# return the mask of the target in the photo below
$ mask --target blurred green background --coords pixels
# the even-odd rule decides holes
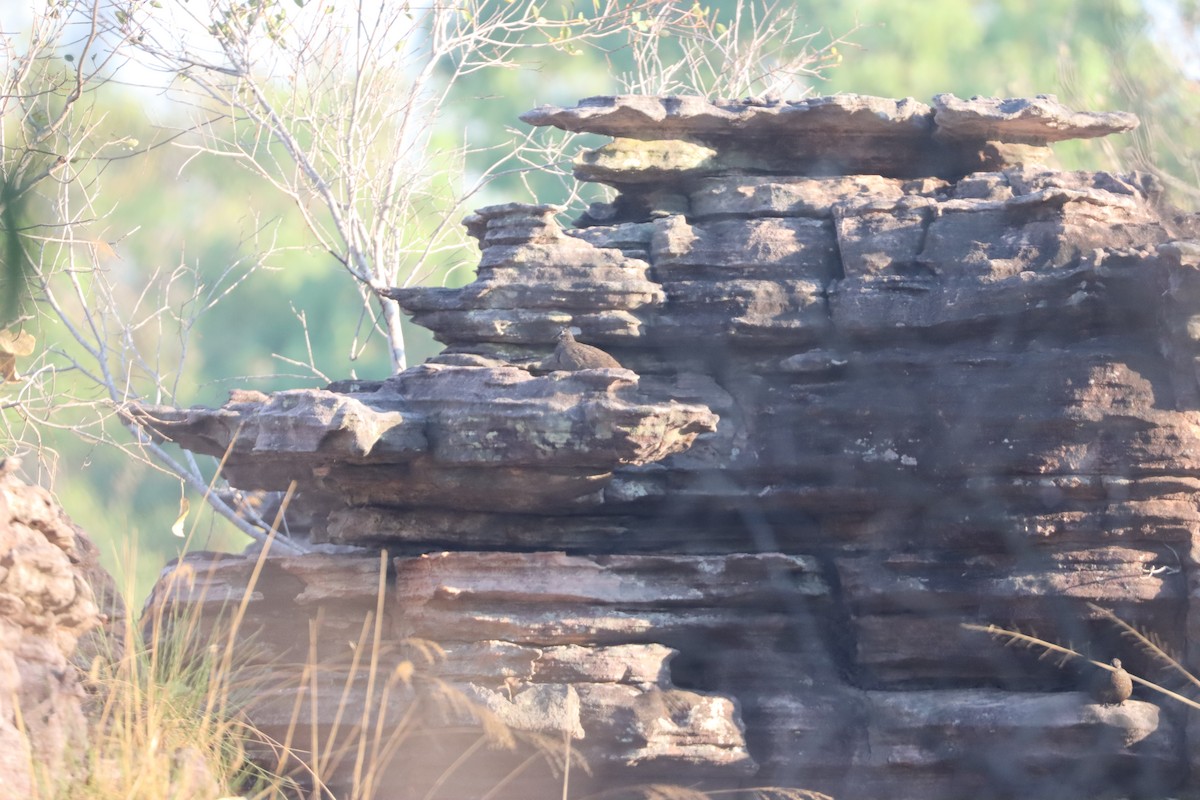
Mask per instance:
[[[850,92],[928,100],[937,93],[1015,97],[1051,92],[1076,109],[1135,111],[1143,120],[1140,130],[1108,141],[1067,143],[1057,149],[1064,168],[1155,170],[1170,184],[1178,204],[1195,204],[1198,84],[1187,75],[1198,14],[1195,2],[1104,0],[796,0],[819,48],[833,37],[848,37],[822,80],[813,81],[811,94]],[[135,157],[109,162],[104,173],[104,197],[110,200],[95,236],[113,244],[108,268],[116,281],[136,293],[140,275],[153,268],[183,263],[194,265],[218,287],[228,266],[255,253],[255,236],[270,237],[288,248],[236,286],[193,330],[185,369],[166,403],[220,405],[230,388],[275,389],[323,385],[324,379],[275,357],[307,361],[306,343],[297,315],[306,317],[316,367],[329,378],[386,376],[390,368],[381,341],[372,341],[353,362],[350,357],[363,309],[353,285],[329,256],[315,251],[290,204],[258,178],[227,163],[167,143]],[[55,456],[37,478],[52,487],[72,517],[97,540],[108,566],[120,574],[132,569],[138,603],[164,563],[177,555],[181,542],[168,532],[179,511],[180,482],[114,449],[82,441],[67,429],[33,429],[10,420],[10,428]],[[572,104],[581,97],[620,91],[612,73],[624,57],[617,51],[610,64],[593,55],[559,57],[526,70],[481,73],[481,81],[460,86],[438,133],[451,143],[464,127],[493,133],[500,143],[520,112],[540,104]],[[142,90],[113,83],[95,97],[105,108],[104,135],[165,143],[181,124],[178,110]],[[200,547],[240,550],[248,540],[208,512],[193,517]],[[475,251],[449,254],[429,282],[458,285],[470,281]],[[492,185],[473,205],[531,199],[515,179]],[[428,333],[409,327],[412,364],[438,351]],[[561,182],[549,179],[534,183],[539,202],[560,201]],[[63,332],[45,324],[36,332],[43,343],[53,343]],[[730,14],[734,4],[715,2],[713,14]],[[188,492],[194,514],[202,506],[199,496]]]

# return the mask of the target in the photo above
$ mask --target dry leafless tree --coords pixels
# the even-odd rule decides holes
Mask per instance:
[[[31,357],[25,377],[0,394],[12,440],[33,440],[45,426],[66,425],[81,437],[119,446],[177,477],[249,536],[265,540],[270,523],[210,490],[214,467],[160,445],[120,410],[141,402],[175,402],[195,322],[260,266],[287,255],[264,227],[245,240],[242,258],[209,275],[186,263],[134,275],[111,252],[124,234],[99,227],[111,203],[101,181],[106,160],[132,156],[138,143],[98,138],[104,105],[84,99],[118,70],[153,69],[190,116],[169,146],[185,148],[196,158],[220,158],[246,169],[297,208],[314,246],[331,256],[361,292],[369,332],[384,337],[394,370],[405,368],[408,358],[398,307],[385,290],[424,280],[434,271],[470,255],[460,219],[492,180],[563,168],[571,137],[540,131],[512,134],[502,146],[472,130],[447,131],[446,121],[465,88],[488,73],[535,67],[538,61],[594,54],[622,71],[619,88],[633,93],[683,92],[727,96],[747,93],[802,95],[813,77],[837,59],[837,39],[818,49],[790,7],[740,2],[724,21],[698,4],[653,0],[595,0],[583,14],[544,7],[530,0],[461,0],[451,3],[265,0],[49,0],[34,9],[30,36],[5,35],[3,179],[1,217],[36,195],[41,225],[8,227],[6,242],[18,242],[36,303],[27,306],[62,337]],[[30,340],[0,339],[0,369],[6,350],[25,352]],[[113,419],[123,420],[124,440],[113,432]]]

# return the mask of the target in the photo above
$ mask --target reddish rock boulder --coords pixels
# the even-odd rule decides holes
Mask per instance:
[[[107,621],[118,624],[121,604],[109,577],[98,564],[96,549],[43,489],[25,484],[16,474],[19,463],[12,458],[0,463],[0,777],[0,798],[19,800],[37,796],[33,764],[44,770],[42,778],[67,783],[84,778],[88,734],[80,667],[94,654],[81,639]],[[100,613],[102,607],[113,616]]]

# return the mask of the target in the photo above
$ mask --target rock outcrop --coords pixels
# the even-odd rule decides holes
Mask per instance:
[[[142,409],[162,436],[204,453],[229,453],[228,477],[242,489],[282,490],[293,480],[317,541],[387,547],[394,572],[382,611],[389,664],[414,663],[413,642],[435,642],[444,654],[430,670],[516,729],[570,742],[592,768],[573,788],[662,780],[709,788],[804,787],[844,797],[1092,796],[1101,791],[1155,792],[1183,784],[1189,773],[1188,727],[1177,709],[1139,691],[1119,706],[1099,706],[1083,691],[1090,676],[999,645],[961,622],[1028,629],[1144,675],[1153,664],[1115,632],[1096,607],[1110,609],[1197,665],[1197,543],[1200,539],[1200,252],[1194,220],[1166,209],[1150,176],[1053,170],[1050,143],[1130,130],[1131,115],[1072,112],[1051,99],[898,101],[842,95],[799,102],[710,102],[696,98],[592,98],[573,108],[538,108],[525,121],[616,137],[576,160],[576,177],[612,185],[618,194],[563,228],[553,207],[513,204],[483,209],[466,221],[482,248],[478,280],[464,288],[400,288],[390,294],[448,347],[438,358],[381,382],[347,382],[209,409]],[[313,555],[269,560],[248,611],[273,659],[303,660],[310,647],[297,630],[359,630],[376,605],[373,557]],[[197,555],[191,562],[210,582],[159,599],[218,606],[246,589],[252,563]],[[530,375],[569,324],[627,368]],[[300,728],[329,726],[338,708],[307,705],[303,690],[283,679],[264,726],[282,735],[290,709],[304,707]],[[512,782],[513,796],[545,795],[563,779],[549,770]],[[448,766],[417,747],[411,786],[434,784]],[[349,707],[375,704],[365,679],[352,679]],[[310,646],[336,666],[352,653]],[[397,716],[415,700],[400,691],[390,696]],[[497,785],[506,771],[473,774]]]
[[[80,649],[81,639],[106,622],[100,609],[120,611],[120,598],[114,595],[112,581],[99,565],[95,546],[75,527],[44,489],[25,484],[17,475],[15,458],[0,462],[0,798],[18,800],[39,796],[58,781],[65,785],[84,776],[88,735],[79,659],[85,658],[86,642]]]

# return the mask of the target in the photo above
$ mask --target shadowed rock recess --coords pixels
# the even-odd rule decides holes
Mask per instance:
[[[704,788],[803,787],[846,798],[1093,797],[1109,792],[1161,793],[1187,783],[1195,746],[1181,711],[1139,688],[1123,705],[1099,706],[1084,691],[1095,676],[960,628],[963,621],[1020,627],[1151,678],[1162,675],[1087,604],[1107,607],[1197,665],[1200,518],[1200,246],[1197,220],[1165,207],[1152,177],[1053,169],[1050,143],[1127,131],[1138,123],[1130,114],[1074,112],[1052,98],[895,100],[848,95],[793,102],[716,102],[684,97],[601,97],[526,113],[525,122],[614,137],[576,160],[576,176],[617,190],[566,228],[553,207],[513,204],[484,208],[465,221],[482,250],[477,280],[462,288],[399,288],[390,294],[448,347],[436,358],[381,382],[345,382],[207,409],[142,409],[163,436],[202,453],[230,452],[226,474],[242,490],[300,488],[290,524],[318,542],[387,548],[392,558],[379,663],[384,677],[430,639],[446,650],[432,673],[484,704],[510,726],[583,755],[592,772],[571,771],[571,794],[660,779]],[[377,557],[336,552],[270,559],[247,611],[264,658],[275,664],[317,657],[335,675],[349,675],[365,612],[375,608]],[[562,779],[542,764],[513,772],[525,755],[485,749],[451,770],[464,748],[428,742],[455,717],[443,708],[401,752],[378,797],[420,797],[439,779],[438,797],[497,796],[560,797]],[[282,676],[255,714],[269,733],[334,729],[342,684],[331,677],[317,703]],[[207,582],[163,584],[159,598],[217,606],[241,595],[253,563],[203,555],[190,557]],[[626,367],[532,375],[564,325]],[[374,701],[366,675],[350,677],[347,705],[398,715],[418,704],[420,681]]]

